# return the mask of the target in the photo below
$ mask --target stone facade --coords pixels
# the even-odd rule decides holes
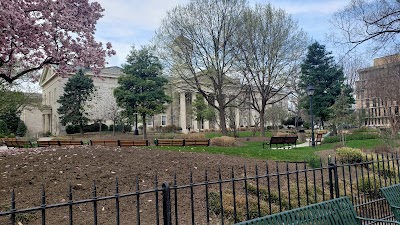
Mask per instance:
[[[61,106],[57,101],[63,94],[65,85],[72,74],[68,75],[62,75],[56,74],[55,70],[51,67],[48,67],[43,70],[39,83],[42,89],[42,130],[44,134],[49,132],[55,135],[65,134],[65,127],[60,122],[59,115],[56,110]],[[93,79],[93,83],[96,88],[100,89],[105,88],[112,89],[118,86],[117,81],[118,77],[123,74],[120,67],[109,67],[101,70],[100,74],[96,76],[90,71],[86,71],[85,75],[89,76]]]
[[[377,76],[382,75],[388,71],[400,70],[400,54],[395,55],[387,56],[380,58],[374,59],[374,66],[366,68],[358,71],[359,75],[359,79],[356,83],[356,110],[358,110],[362,120],[363,120],[363,125],[373,127],[389,127],[388,115],[386,109],[383,105],[388,105],[383,100],[376,97],[372,95],[368,88],[371,83],[370,79]],[[398,110],[399,106],[397,102],[394,102],[390,104],[391,110]]]
[[[154,116],[147,119],[147,128],[156,128],[170,125],[174,125],[182,128],[182,132],[187,133],[189,128],[194,131],[219,129],[217,120],[213,122],[207,121],[199,122],[195,120],[192,111],[192,104],[196,97],[196,92],[187,88],[183,81],[175,77],[171,77],[166,89],[166,93],[172,98],[172,102],[168,104],[165,112]],[[61,125],[57,109],[60,106],[57,101],[63,93],[64,86],[70,76],[58,76],[50,66],[43,71],[40,81],[40,85],[43,89],[42,94],[43,99],[42,120],[42,129],[43,133],[51,132],[54,135],[65,134],[65,127]],[[227,121],[227,125],[234,123],[236,127],[247,127],[254,126],[258,119],[258,113],[250,108],[248,104],[245,103],[231,110],[232,117],[227,118],[235,121]],[[110,67],[102,70],[98,76],[94,76],[90,71],[86,71],[86,75],[91,76],[95,87],[98,88],[108,88],[112,89],[118,86],[117,79],[123,74],[120,67]],[[287,108],[288,102],[287,97],[278,103],[283,107]],[[282,97],[282,94],[277,94],[274,99]],[[232,87],[233,92],[236,87]]]

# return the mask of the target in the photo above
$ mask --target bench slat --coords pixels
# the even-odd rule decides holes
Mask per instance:
[[[148,140],[119,140],[119,146],[123,147],[140,146],[148,146],[149,144]]]
[[[304,207],[286,211],[279,213],[270,215],[239,223],[235,225],[271,225],[294,224],[306,224],[329,225],[357,225],[362,224],[360,220],[365,220],[364,218],[358,217],[348,197],[347,196],[323,202],[310,205]],[[393,221],[387,221],[379,220],[380,222],[389,224],[393,224]],[[378,221],[373,219],[367,219],[373,221]]]
[[[210,144],[210,139],[185,139],[185,146],[209,146]]]
[[[392,211],[396,219],[396,220],[400,222],[400,184],[396,184],[391,186],[380,188],[380,190],[386,199],[391,208]]]
[[[117,140],[90,140],[90,145],[95,145],[110,146],[119,146],[119,141]]]
[[[5,140],[5,146],[6,144],[7,148],[14,147],[20,148],[29,147],[33,147],[31,142],[26,140]]]
[[[159,146],[184,146],[185,144],[185,140],[183,139],[158,139],[156,145]]]

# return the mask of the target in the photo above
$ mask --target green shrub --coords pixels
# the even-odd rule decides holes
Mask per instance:
[[[233,201],[233,194],[227,191],[222,193],[222,203],[224,215],[225,219],[228,221],[228,225],[239,221],[243,221],[247,219],[246,203],[246,199],[245,195],[238,194],[236,195],[235,204]],[[219,193],[215,192],[209,192],[209,201],[210,211],[217,215],[220,215],[222,211],[221,202]],[[250,196],[248,199],[248,212],[250,219],[257,218],[258,216],[258,202],[254,197]],[[267,202],[261,201],[260,204],[260,209],[261,215],[265,215],[269,213],[269,210]],[[233,221],[234,213],[234,203],[236,206],[236,216],[238,221]],[[272,209],[273,212],[277,212],[280,207],[275,207],[278,209]]]
[[[361,127],[361,128],[353,130],[352,133],[353,134],[368,133],[376,133],[380,132],[376,129],[373,129],[365,127]]]
[[[370,170],[375,172],[375,174],[379,174],[381,176],[386,179],[389,178],[395,178],[397,173],[396,168],[397,167],[394,167],[392,163],[389,163],[389,167],[387,163],[383,162],[379,162],[379,164],[377,163],[369,164],[368,167]]]
[[[69,134],[79,133],[80,131],[79,126],[73,125],[67,125],[66,128],[66,133]]]
[[[382,186],[380,186],[379,177],[376,175],[370,174],[372,175],[361,177],[358,180],[358,190],[367,194],[373,197],[379,198],[380,196],[379,188]]]
[[[365,155],[361,150],[361,149],[346,147],[336,148],[337,159],[341,162],[344,163],[356,163],[360,162],[364,159]]]
[[[331,136],[329,137],[325,137],[323,140],[324,143],[334,143],[339,142],[341,141],[341,137],[339,136]]]
[[[378,134],[376,133],[358,133],[354,134],[350,134],[345,136],[345,138],[347,141],[352,140],[361,140],[374,139],[378,139],[380,138]],[[323,141],[325,143],[331,143],[340,142],[341,140],[341,136],[334,136],[330,137],[325,137]]]
[[[19,125],[16,131],[16,135],[20,137],[26,136],[25,135],[27,131],[27,127],[23,121],[21,120]]]
[[[7,135],[9,132],[6,122],[2,120],[0,120],[0,134]]]
[[[315,168],[320,168],[321,166],[321,158],[316,155],[315,155],[308,157],[305,161],[307,162],[310,167]]]

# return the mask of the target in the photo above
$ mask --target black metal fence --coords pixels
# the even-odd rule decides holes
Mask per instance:
[[[164,225],[193,224],[229,224],[290,209],[295,208],[345,195],[350,197],[359,215],[364,217],[392,219],[392,214],[385,200],[379,193],[379,188],[400,182],[400,175],[399,158],[397,154],[370,155],[357,162],[345,163],[335,161],[326,164],[319,160],[319,168],[310,168],[308,163],[287,163],[279,162],[262,165],[250,170],[254,172],[249,176],[249,170],[245,167],[240,171],[218,171],[215,179],[211,180],[207,171],[204,172],[204,178],[202,182],[194,182],[192,172],[189,176],[189,184],[183,185],[178,184],[176,174],[171,182],[165,182],[160,186],[156,176],[153,188],[141,190],[139,178],[137,176],[132,192],[126,193],[120,193],[117,179],[116,179],[114,195],[98,196],[96,184],[94,182],[90,198],[78,200],[73,198],[73,190],[69,186],[68,200],[55,204],[46,204],[46,194],[43,186],[41,196],[41,204],[30,208],[17,208],[14,190],[11,194],[11,200],[8,211],[0,212],[0,224],[45,224],[160,224]]]

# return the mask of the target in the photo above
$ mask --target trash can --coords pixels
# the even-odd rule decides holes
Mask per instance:
[[[298,137],[298,141],[299,143],[303,143],[307,141],[306,140],[305,130],[302,128],[298,130],[298,135],[297,133]]]
[[[154,140],[154,143],[157,147],[158,145],[158,139],[156,137]]]

